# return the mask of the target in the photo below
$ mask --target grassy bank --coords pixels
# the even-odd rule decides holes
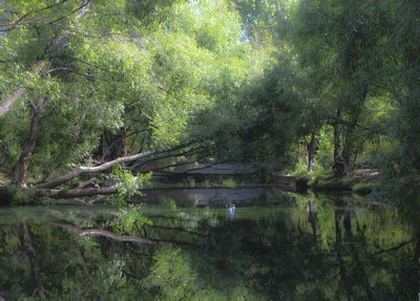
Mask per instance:
[[[340,178],[335,177],[332,175],[325,175],[317,177],[312,180],[308,184],[312,189],[322,191],[352,191],[357,193],[366,195],[374,191],[379,189],[379,174],[378,170],[372,169],[357,169],[352,173]]]

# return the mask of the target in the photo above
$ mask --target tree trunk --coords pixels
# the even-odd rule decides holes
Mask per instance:
[[[103,132],[101,144],[101,153],[100,160],[105,161],[109,161],[122,156],[127,156],[128,152],[126,145],[126,131],[123,127],[115,133],[110,132],[112,131],[106,130]]]
[[[310,174],[311,173],[313,172],[315,168],[315,164],[317,148],[317,143],[314,131],[311,135],[310,141],[307,143],[308,161],[307,170]]]
[[[335,176],[339,177],[343,176],[345,171],[344,169],[344,165],[343,160],[341,156],[341,144],[340,140],[341,132],[339,122],[341,118],[341,112],[338,108],[335,120],[333,124],[334,132],[334,145],[333,166],[333,171]]]
[[[356,132],[356,121],[355,121],[347,127],[345,134],[344,146],[343,147],[342,155],[344,167],[344,172],[347,173],[351,172],[354,169],[357,156],[357,146],[356,148],[357,143],[362,143],[357,139]]]
[[[345,156],[344,159],[344,168],[346,173],[348,173],[354,170],[356,163],[357,153],[354,153],[356,154]]]
[[[16,184],[20,187],[26,187],[28,169],[30,164],[30,161],[38,139],[40,126],[40,122],[41,116],[45,106],[45,102],[44,98],[40,98],[38,102],[32,105],[31,110],[31,122],[29,132],[27,138],[25,142],[15,171],[15,175],[14,180]]]

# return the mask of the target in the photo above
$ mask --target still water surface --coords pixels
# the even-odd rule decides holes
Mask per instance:
[[[133,227],[124,227],[117,223],[118,210],[106,205],[85,207],[64,206],[0,208],[0,295],[7,300],[36,300],[44,296],[49,300],[417,300],[419,285],[419,262],[420,247],[413,229],[393,208],[345,195],[317,195],[276,194],[271,191],[270,198],[261,198],[243,203],[238,199],[233,210],[233,204],[198,207],[189,202],[189,207],[181,207],[182,201],[164,199],[160,205],[143,205]],[[107,235],[96,236],[84,235],[81,229],[103,229]],[[122,236],[146,238],[153,243],[117,240]]]

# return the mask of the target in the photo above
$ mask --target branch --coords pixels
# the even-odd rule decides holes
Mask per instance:
[[[52,189],[70,181],[75,178],[85,174],[92,174],[107,171],[115,165],[121,163],[137,162],[137,161],[142,160],[142,162],[135,165],[139,165],[156,160],[175,156],[179,156],[202,148],[204,146],[193,148],[191,143],[190,145],[180,145],[170,150],[154,151],[148,151],[133,155],[118,158],[93,167],[87,167],[81,166],[74,169],[61,176],[46,182],[37,184],[32,189],[35,196],[45,196],[53,198],[63,198],[86,197],[98,195],[109,195],[117,193],[119,188],[118,184],[112,184],[111,186],[101,187],[80,187],[68,190],[64,189]],[[127,167],[133,170],[133,167]]]
[[[75,169],[62,176],[48,182],[40,184],[35,187],[39,188],[52,188],[56,187],[73,179],[74,178],[84,174],[89,174],[96,173],[108,170],[115,165],[119,163],[124,163],[133,161],[155,154],[151,150],[146,152],[129,156],[121,157],[111,161],[109,161],[100,165],[92,167],[84,167],[82,166]]]
[[[182,148],[186,148],[186,146],[183,146],[173,150],[160,155],[161,156],[152,156],[146,160],[145,161],[137,162],[136,161],[134,165],[130,166],[131,169],[136,170],[141,166],[154,161],[167,158],[182,156],[187,156],[200,153],[201,152],[196,152],[198,151],[205,148],[209,149],[214,146],[212,145],[208,146],[199,146],[195,148],[188,149],[183,152],[176,152],[182,150]]]
[[[62,176],[56,178],[45,183],[35,185],[36,188],[45,189],[49,189],[53,188],[70,181],[75,178],[81,175],[88,174],[92,174],[102,172],[108,170],[115,165],[121,163],[127,163],[147,158],[148,160],[145,162],[150,162],[151,160],[155,160],[172,156],[174,152],[177,152],[187,147],[188,146],[183,145],[175,148],[171,150],[155,151],[148,151],[141,153],[133,155],[121,157],[104,163],[100,165],[91,167],[85,167],[81,166],[69,172]],[[79,194],[85,196],[85,192],[89,195],[102,194],[111,194],[116,192],[107,191],[111,187],[104,187],[102,188],[94,188],[98,191],[83,191],[79,191],[79,189],[69,190],[65,192],[55,191],[43,191],[52,197],[56,197],[56,195],[61,195],[59,197],[72,197],[68,196],[71,191],[73,195],[79,196]]]
[[[20,25],[21,25],[22,21],[31,15],[31,14],[36,13],[42,12],[42,11],[50,9],[56,6],[58,6],[69,0],[64,0],[57,3],[52,4],[40,9],[36,10],[32,10],[24,14],[20,17],[12,24],[1,29],[0,28],[0,33],[1,31],[5,32],[10,31],[16,28]]]
[[[53,20],[49,21],[47,19],[43,22],[36,22],[29,20],[26,21],[26,25],[23,21],[33,14],[39,13],[43,11],[57,7],[69,0],[62,0],[62,1],[49,5],[43,8],[37,10],[33,10],[26,13],[17,19],[16,21],[9,25],[0,25],[0,32],[7,32],[19,28],[26,26],[35,26],[39,24],[52,24],[62,20],[74,14],[75,13],[79,12],[78,17],[77,15],[76,20],[83,16],[86,12],[86,8],[88,4],[89,4],[91,0],[84,0],[82,5],[81,5],[68,13],[61,16]]]
[[[87,8],[87,6],[91,0],[84,0],[83,3],[82,7],[78,10],[80,11],[78,16],[76,17],[76,21],[77,20],[85,15]]]
[[[135,130],[131,132],[125,133],[126,134],[116,139],[110,144],[103,148],[102,152],[105,153],[107,152],[113,147],[122,142],[122,140],[138,134],[144,132],[148,132],[151,130],[147,129],[138,129],[140,130]],[[103,155],[102,158],[104,157],[104,153]]]
[[[11,96],[7,99],[1,103],[0,108],[0,117],[4,116],[19,98],[24,94],[25,90],[24,88],[20,87],[14,92],[12,96]]]
[[[53,20],[48,22],[47,24],[53,24],[67,18],[75,13],[79,12],[79,14],[80,15],[76,16],[76,20],[83,16],[86,12],[86,8],[88,4],[89,4],[91,0],[85,0],[83,4],[70,12],[68,15],[63,15]]]
[[[67,190],[40,189],[35,189],[34,191],[35,195],[40,196],[45,196],[53,198],[64,199],[82,197],[88,197],[100,195],[111,195],[117,193],[119,186],[117,185],[111,185],[113,186],[101,187],[97,187],[79,188]]]
[[[0,118],[4,116],[16,102],[19,98],[23,96],[25,92],[25,88],[21,87],[20,87],[13,93],[14,94],[4,101],[2,103],[0,106]],[[45,66],[44,62],[40,61],[36,63],[35,69],[35,73],[40,74],[43,70]]]

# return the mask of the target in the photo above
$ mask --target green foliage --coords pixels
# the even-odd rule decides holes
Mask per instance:
[[[176,248],[164,247],[156,254],[154,263],[151,274],[146,282],[152,287],[157,287],[159,290],[164,300],[177,300],[190,299],[195,293],[194,283],[197,276],[191,267],[191,263],[188,255],[181,250]]]
[[[136,195],[140,195],[141,193],[140,188],[143,187],[146,182],[150,180],[152,173],[140,174],[134,176],[130,170],[126,170],[121,168],[122,167],[118,167],[113,169],[113,171],[111,175],[111,179],[117,182],[118,188],[118,192],[116,197],[116,201],[119,206],[122,207],[125,205],[128,200]]]
[[[1,81],[1,99],[10,96],[16,87],[22,85],[28,89],[22,98],[0,123],[0,135],[2,166],[5,170],[14,169],[31,122],[27,104],[41,96],[47,99],[46,111],[43,115],[40,133],[30,168],[31,179],[36,181],[62,172],[75,165],[88,163],[100,158],[100,150],[105,147],[102,136],[106,133],[124,133],[131,152],[160,147],[166,147],[206,137],[214,138],[206,133],[205,127],[190,132],[191,125],[197,114],[227,100],[234,102],[241,86],[255,74],[261,72],[270,51],[253,49],[242,37],[242,24],[238,13],[225,1],[203,1],[197,2],[169,1],[143,1],[122,0],[106,3],[88,3],[86,10],[76,10],[80,3],[73,1],[40,3],[36,1],[29,1],[24,5],[18,1],[9,2],[5,9],[6,18],[4,24],[12,24],[22,17],[22,25],[2,34],[0,53],[0,77],[8,81]],[[40,59],[45,64],[47,71],[41,75],[33,70]],[[102,47],[97,47],[99,40]]]
[[[135,205],[131,204],[126,207],[119,209],[116,223],[114,223],[113,228],[117,233],[121,234],[130,233],[128,234],[135,233],[141,227],[145,225],[151,225],[153,224],[151,220],[145,216],[143,206],[141,205]]]
[[[30,190],[24,190],[20,188],[15,185],[8,185],[1,191],[2,195],[2,198],[4,198],[6,202],[6,204],[19,205],[32,205],[37,203],[38,199],[34,196],[32,191]]]
[[[380,299],[388,293],[407,300],[406,290],[395,291],[395,281],[410,282],[402,277],[412,266],[412,247],[393,249],[389,242],[401,242],[418,233],[420,153],[419,23],[418,1],[345,1],[205,0],[201,1],[157,0],[75,1],[0,0],[0,106],[22,86],[24,93],[0,121],[0,185],[7,185],[6,198],[19,205],[34,202],[30,192],[10,185],[6,178],[12,176],[24,148],[32,122],[32,105],[42,97],[46,102],[29,167],[29,183],[37,183],[81,165],[95,165],[125,155],[200,142],[204,148],[189,156],[161,160],[170,167],[188,161],[243,161],[260,163],[269,170],[313,177],[313,185],[323,189],[350,190],[367,194],[378,187],[386,189],[393,203],[402,209],[402,218],[416,225],[411,234],[397,226],[391,212],[378,218],[356,210],[345,211],[346,199],[319,200],[317,214],[321,227],[317,229],[308,223],[307,199],[300,196],[289,202],[298,206],[281,222],[269,218],[256,222],[254,210],[246,222],[224,225],[221,218],[207,210],[200,216],[193,210],[176,210],[175,200],[165,199],[161,203],[171,215],[163,226],[181,232],[167,237],[185,239],[192,247],[159,247],[154,255],[152,248],[140,246],[132,259],[125,256],[133,250],[130,244],[119,245],[100,239],[76,236],[43,224],[32,223],[30,228],[37,253],[43,259],[41,277],[48,291],[48,298],[74,300],[119,299],[123,293],[127,299],[200,300],[243,300],[258,299],[253,293],[255,288],[276,300],[289,295],[299,300],[340,299],[343,289],[350,299],[371,299],[369,293]],[[68,212],[66,221],[85,228],[100,224],[120,235],[143,235],[159,233],[141,205],[125,205],[139,193],[152,174],[133,175],[128,166],[118,166],[106,179],[119,186],[116,201],[119,211],[115,221],[92,221]],[[11,299],[33,299],[31,267],[15,228],[0,228],[0,295],[7,288]],[[314,134],[317,141],[315,173],[307,173],[307,138]],[[379,168],[384,180],[382,185],[376,177],[366,179],[352,173],[353,168]],[[345,164],[347,175],[337,179],[330,174],[337,162]],[[194,251],[193,245],[203,238],[191,237],[191,230],[202,231],[207,244]],[[158,169],[160,164],[152,159],[141,167]],[[378,252],[391,248],[393,253],[379,258]],[[328,202],[337,202],[340,208],[328,208]],[[390,228],[383,231],[384,219],[389,219]],[[250,251],[254,245],[259,250],[254,254]],[[367,219],[373,227],[362,225]],[[337,278],[337,263],[341,272]],[[144,296],[137,295],[140,287]]]
[[[114,198],[118,207],[118,216],[113,225],[113,229],[120,234],[129,233],[135,233],[141,227],[145,225],[152,225],[151,221],[144,215],[142,205],[129,204],[127,207],[127,202],[136,195],[141,195],[141,189],[145,183],[149,181],[152,175],[151,173],[134,175],[129,170],[125,170],[119,167],[113,169],[111,177],[113,180],[117,182],[118,188],[118,192]]]
[[[82,9],[80,1],[6,1],[0,12],[0,97],[4,102],[21,86],[26,91],[0,122],[0,170],[12,175],[28,135],[31,123],[31,104],[43,97],[46,101],[35,149],[30,159],[29,181],[33,183],[62,173],[75,166],[111,160],[123,154],[166,148],[203,140],[211,146],[206,153],[195,156],[193,160],[248,161],[269,164],[271,169],[305,175],[306,145],[301,142],[314,132],[318,140],[316,176],[327,175],[337,163],[344,164],[347,173],[358,167],[379,167],[390,183],[399,183],[395,179],[416,177],[420,169],[419,134],[418,43],[414,43],[419,19],[415,1],[385,1],[379,4],[368,1],[283,1],[265,0],[169,1],[129,0],[86,2]],[[133,196],[140,183],[127,173],[113,175],[121,184],[119,200]],[[180,163],[176,159],[168,158],[165,163]],[[334,129],[338,137],[334,142]]]

